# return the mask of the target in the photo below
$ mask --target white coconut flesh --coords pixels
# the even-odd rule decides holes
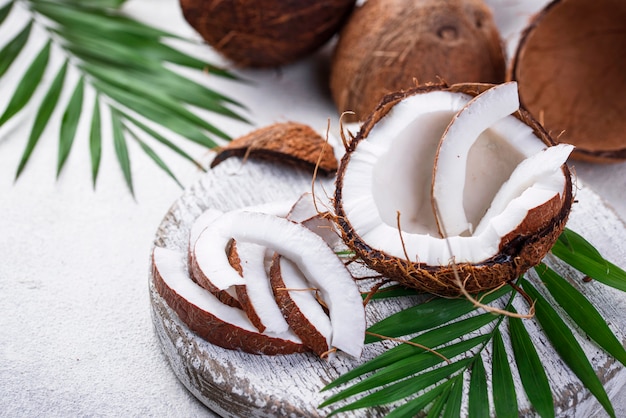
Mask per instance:
[[[567,147],[551,151],[546,158],[539,156],[547,147],[531,128],[512,115],[485,116],[489,122],[473,122],[475,137],[468,138],[473,144],[464,150],[461,158],[466,161],[460,168],[447,160],[457,160],[455,150],[439,155],[438,175],[454,177],[456,185],[440,193],[439,211],[451,210],[459,213],[465,234],[442,237],[436,221],[432,202],[434,162],[442,137],[452,124],[459,122],[457,116],[473,99],[469,95],[447,91],[435,91],[409,96],[393,106],[389,112],[372,127],[367,137],[361,140],[352,153],[343,173],[341,196],[344,213],[354,231],[369,246],[393,256],[433,266],[449,264],[452,259],[458,262],[479,263],[497,255],[502,237],[521,223],[529,211],[564,191],[566,179],[560,168],[572,148]],[[532,163],[520,164],[531,157],[550,163],[538,176],[532,176]],[[499,191],[517,169],[517,174],[500,196],[494,209],[488,210]],[[513,90],[510,84],[503,90],[506,97],[498,102],[507,102]],[[472,112],[477,119],[483,118],[484,110]],[[531,183],[517,181],[523,177],[533,178]],[[481,224],[481,220],[488,211],[490,217]],[[448,208],[454,201],[457,206],[452,209]],[[462,126],[451,131],[463,131]]]
[[[255,212],[232,211],[224,214],[200,234],[195,246],[196,253],[205,252],[210,255],[210,270],[221,277],[221,283],[234,283],[240,281],[241,277],[229,263],[225,249],[232,238],[238,243],[249,242],[264,246],[272,250],[294,262],[311,285],[319,289],[322,299],[326,302],[332,327],[331,345],[353,357],[359,357],[362,351],[365,331],[365,315],[361,296],[357,286],[343,263],[323,239],[302,225],[281,217]]]
[[[245,282],[245,287],[247,296],[251,305],[266,331],[277,333],[281,333],[286,332],[289,326],[275,300],[266,268],[265,262],[266,256],[266,248],[260,245],[247,242],[237,242],[237,251]]]
[[[329,318],[318,301],[315,295],[315,290],[310,290],[310,284],[296,265],[285,257],[279,257],[281,277],[283,283],[288,291],[289,296],[309,323],[303,326],[312,327],[326,339],[328,348],[332,345],[332,326]],[[295,334],[299,333],[294,327]]]
[[[175,293],[186,301],[196,309],[207,313],[224,323],[248,332],[259,334],[258,330],[250,321],[244,311],[224,304],[211,293],[191,280],[185,266],[185,259],[183,253],[160,247],[155,247],[153,253],[153,260],[154,266],[165,285]],[[278,338],[301,344],[301,340],[290,329],[280,334],[267,331],[261,334],[271,337]]]

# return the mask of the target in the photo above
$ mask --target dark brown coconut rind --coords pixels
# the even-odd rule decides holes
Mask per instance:
[[[521,103],[538,119],[558,142],[569,143],[577,146],[571,157],[582,160],[608,163],[626,160],[626,99],[626,3],[622,0],[558,0],[552,2],[539,13],[523,33],[513,61],[509,77],[518,82]]]
[[[446,90],[465,93],[475,96],[490,86],[485,84],[461,84],[449,87],[433,85],[419,87],[406,91],[387,95],[367,121],[350,145],[340,164],[337,175],[335,195],[336,222],[346,244],[371,268],[405,286],[429,293],[450,297],[454,297],[460,295],[460,289],[457,283],[457,274],[464,283],[465,290],[473,294],[495,288],[508,281],[513,280],[541,261],[555,243],[565,226],[573,203],[571,173],[565,164],[562,169],[567,182],[561,195],[530,211],[525,219],[516,229],[505,236],[501,241],[498,255],[476,264],[460,263],[453,265],[432,266],[426,264],[409,262],[405,259],[392,256],[379,249],[371,248],[352,227],[342,205],[343,174],[350,161],[351,154],[361,141],[365,139],[374,125],[390,111],[395,104],[412,95],[425,93],[437,90]],[[514,115],[533,129],[536,135],[547,145],[554,145],[554,142],[542,126],[525,109],[520,109]]]
[[[330,87],[333,99],[340,113],[351,110],[356,113],[355,119],[362,121],[370,114],[384,95],[423,84],[445,82],[449,84],[468,82],[500,83],[505,80],[506,68],[503,44],[489,8],[480,0],[429,0],[417,1],[395,0],[370,0],[354,11],[341,31],[332,60],[330,76]]]
[[[354,6],[355,0],[215,0],[180,0],[183,15],[187,22],[216,50],[240,67],[274,67],[291,63],[314,52],[329,40],[341,27]]]
[[[170,307],[189,328],[193,332],[210,343],[228,349],[242,351],[253,354],[278,355],[310,351],[304,345],[290,341],[242,329],[232,324],[224,322],[210,313],[200,309],[178,294],[166,284],[153,260],[152,265],[152,274],[156,290]]]
[[[214,295],[223,303],[236,308],[243,309],[242,303],[226,291],[217,288],[205,274],[199,266],[193,249],[190,249],[188,256],[188,263],[191,279],[200,286]],[[242,270],[234,241],[230,243],[228,250],[229,263],[242,275]]]
[[[302,313],[299,308],[290,296],[282,277],[280,265],[281,255],[275,254],[272,259],[270,270],[270,281],[274,294],[275,299],[282,313],[290,327],[298,337],[302,340],[303,344],[309,348],[319,356],[322,356],[330,350],[326,340],[317,330]]]
[[[308,125],[292,122],[273,124],[253,131],[246,135],[235,139],[220,149],[211,164],[211,169],[226,159],[233,156],[271,161],[304,168],[313,172],[317,166],[318,173],[324,175],[334,175],[337,169],[338,164],[331,145],[319,134]]]

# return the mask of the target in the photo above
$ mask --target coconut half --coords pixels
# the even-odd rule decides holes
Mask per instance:
[[[523,109],[518,109],[515,82],[495,87],[480,84],[420,87],[387,96],[366,122],[357,136],[349,145],[338,170],[335,199],[337,223],[345,242],[373,269],[410,287],[442,295],[459,295],[458,277],[463,277],[467,291],[474,293],[495,287],[516,277],[540,261],[551,247],[564,227],[572,204],[572,188],[569,170],[564,163],[573,147],[564,146],[547,151],[554,143],[544,129]],[[539,174],[533,175],[537,165],[545,165]],[[446,237],[441,230],[450,228]]]

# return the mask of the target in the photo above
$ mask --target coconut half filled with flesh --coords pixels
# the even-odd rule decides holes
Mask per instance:
[[[566,144],[555,145],[547,133],[524,109],[520,109],[516,82],[496,86],[484,85],[424,86],[386,96],[349,145],[338,169],[335,199],[336,220],[344,240],[372,269],[409,287],[446,296],[458,295],[462,288],[472,293],[494,288],[517,277],[531,267],[538,264],[554,243],[564,227],[572,204],[572,186],[570,173],[565,163],[573,148]]]

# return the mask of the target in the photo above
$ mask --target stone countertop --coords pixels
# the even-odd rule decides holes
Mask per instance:
[[[13,177],[27,138],[27,116],[18,117],[20,123],[0,129],[0,248],[3,252],[0,267],[0,416],[14,417],[57,416],[212,416],[210,412],[179,383],[166,361],[153,330],[147,288],[149,256],[157,227],[170,206],[183,192],[135,146],[130,147],[136,194],[134,198],[127,190],[110,142],[104,143],[101,173],[95,190],[91,183],[88,145],[85,137],[78,138],[65,168],[59,178],[55,178],[57,146],[54,134],[44,135],[23,175],[16,182]],[[323,130],[333,109],[320,74],[325,65],[323,52],[310,60],[276,71],[243,72],[244,76],[254,81],[253,86],[224,82],[224,91],[251,106],[250,117],[257,126],[276,121],[297,120]],[[574,163],[579,178],[599,194],[626,220],[626,163],[607,166]],[[169,30],[192,35],[181,17],[176,0],[130,0],[127,5],[130,13]],[[170,155],[167,160],[185,187],[195,182],[201,173],[185,161]],[[221,126],[234,137],[249,130],[250,126],[226,121]],[[215,61],[219,61],[208,48],[198,47],[199,51]],[[626,414],[625,405],[617,405],[618,416]],[[9,38],[0,31],[0,44]],[[624,260],[612,260],[625,268]],[[197,156],[205,151],[191,149]]]

